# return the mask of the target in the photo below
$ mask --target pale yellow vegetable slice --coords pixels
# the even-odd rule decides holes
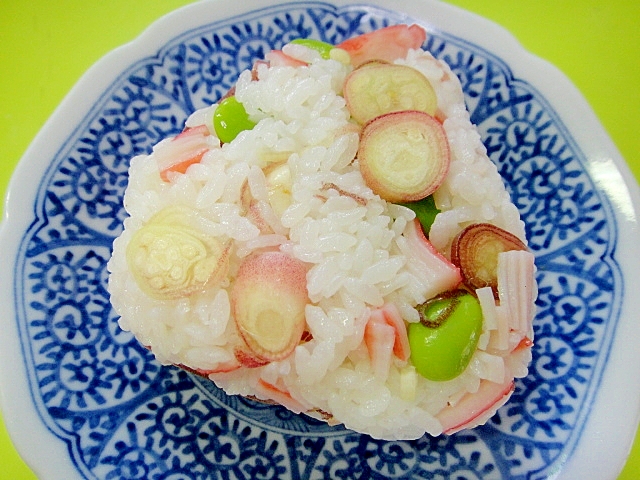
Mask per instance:
[[[365,181],[370,188],[383,199],[395,203],[417,201],[433,193],[441,184],[449,170],[450,160],[450,152],[445,132],[441,124],[431,116],[421,111],[401,111],[379,116],[364,126],[358,155],[361,172]]]
[[[244,259],[239,269],[231,294],[232,311],[239,335],[245,344],[244,355],[253,358],[256,364],[283,359],[290,354],[301,340],[305,327],[305,308],[308,301],[306,282],[307,268],[303,262],[279,251],[270,251],[254,254]]]
[[[400,65],[379,63],[368,65],[364,68],[359,68],[350,73],[345,81],[343,92],[348,108],[353,119],[362,125],[378,116],[388,113],[405,110],[415,110],[434,115],[437,109],[437,98],[434,90],[428,79],[417,70],[411,67]]]
[[[135,280],[141,290],[151,297],[163,300],[184,297],[218,282],[225,277],[228,269],[228,247],[218,239],[204,233],[193,226],[193,219],[196,213],[190,209],[182,207],[167,207],[153,217],[134,234],[127,247],[126,254],[127,262]]]

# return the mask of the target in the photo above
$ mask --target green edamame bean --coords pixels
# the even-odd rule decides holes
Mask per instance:
[[[221,101],[214,112],[213,121],[214,129],[218,138],[224,143],[230,143],[241,131],[250,130],[256,125],[250,119],[244,107],[234,96],[230,96]]]
[[[453,292],[449,292],[426,302],[417,308],[421,315],[421,322],[409,324],[408,333],[411,355],[411,359],[417,371],[427,379],[435,381],[444,381],[453,379],[462,373],[469,363],[475,350],[482,331],[482,311],[478,300],[471,294],[463,290],[458,290]]]
[[[321,57],[326,60],[330,58],[330,51],[335,47],[332,45],[318,40],[305,38],[301,38],[295,39],[289,43],[303,45],[320,53]]]
[[[414,202],[401,203],[399,204],[413,210],[423,229],[426,235],[428,235],[431,227],[435,220],[436,215],[441,211],[436,207],[433,195],[430,195],[422,199]]]

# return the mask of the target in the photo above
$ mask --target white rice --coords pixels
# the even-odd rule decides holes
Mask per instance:
[[[489,339],[500,323],[493,317],[485,322],[483,337],[469,367],[458,377],[448,382],[432,382],[415,373],[410,365],[395,358],[386,378],[375,376],[362,338],[369,310],[393,302],[408,322],[419,321],[415,306],[427,300],[424,280],[401,236],[414,217],[412,210],[385,202],[366,186],[355,159],[359,139],[340,91],[351,66],[312,55],[309,67],[258,67],[258,81],[252,80],[250,71],[240,75],[235,94],[257,125],[220,148],[216,146],[184,174],[175,174],[168,183],[162,180],[152,155],[132,158],[124,203],[130,216],[124,221],[124,232],[115,242],[109,266],[111,300],[124,330],[133,332],[141,343],[151,348],[158,361],[207,372],[234,361],[233,345],[238,341],[229,300],[235,272],[243,258],[262,248],[277,249],[310,264],[306,284],[311,303],[305,309],[307,328],[313,339],[299,345],[289,357],[265,366],[210,374],[210,378],[228,393],[267,398],[258,381],[283,386],[302,409],[330,414],[332,421],[382,439],[404,439],[441,434],[443,427],[436,416],[447,404],[454,404],[467,392],[477,391],[481,378],[501,382],[506,375],[525,375],[529,359],[524,355],[506,359],[491,352]],[[398,62],[419,69],[435,87],[452,153],[451,172],[434,196],[441,211],[431,229],[430,242],[447,257],[453,237],[466,225],[479,221],[492,223],[524,239],[524,227],[465,109],[460,83],[448,66],[419,49]],[[229,276],[220,283],[180,299],[160,300],[149,297],[139,288],[127,266],[125,250],[134,233],[162,209],[175,205],[187,206],[200,231],[231,243]],[[279,216],[269,204],[263,169],[272,160],[286,160],[292,174],[291,205]],[[241,212],[242,185],[246,182],[270,228],[264,232]],[[186,126],[210,125],[215,105],[192,114]],[[211,144],[219,145],[212,130]],[[487,308],[496,308],[491,298]]]

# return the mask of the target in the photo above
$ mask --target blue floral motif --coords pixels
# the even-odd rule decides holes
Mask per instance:
[[[239,73],[269,51],[296,37],[311,37],[333,43],[386,25],[409,21],[395,13],[368,6],[335,7],[327,3],[312,2],[275,6],[191,30],[164,45],[156,55],[133,64],[117,78],[52,161],[34,209],[36,217],[23,238],[16,277],[18,322],[34,400],[45,425],[66,443],[79,475],[86,478],[167,480],[249,478],[421,479],[426,478],[542,478],[559,469],[580,437],[584,419],[599,383],[617,321],[623,283],[614,256],[617,229],[605,198],[596,189],[585,169],[583,155],[546,100],[526,82],[513,77],[507,64],[482,48],[442,32],[431,32],[424,47],[448,62],[461,81],[472,120],[477,124],[485,144],[523,218],[538,268],[539,294],[532,362],[528,376],[518,381],[512,399],[485,426],[453,435],[400,442],[385,442],[276,407],[225,394],[208,381],[173,367],[162,367],[128,334],[119,329],[106,292],[106,265],[113,240],[120,232],[125,214],[122,204],[129,160],[168,135],[177,134],[191,111],[216,101],[230,89]]]

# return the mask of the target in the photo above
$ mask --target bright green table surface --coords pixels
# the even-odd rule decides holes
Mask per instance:
[[[106,2],[32,0],[24,2],[0,0],[0,199],[4,198],[12,171],[26,148],[58,104],[87,69],[110,50],[133,39],[146,27],[162,15],[190,2],[186,0],[110,0]],[[640,180],[640,100],[638,76],[640,65],[640,2],[628,0],[473,0],[449,0],[452,4],[470,10],[494,21],[511,31],[528,50],[554,64],[570,78],[586,98],[628,163],[636,178]],[[13,448],[4,426],[0,419],[0,479],[22,480],[36,478]],[[640,479],[640,436],[638,434],[628,461],[619,478],[625,480]]]

